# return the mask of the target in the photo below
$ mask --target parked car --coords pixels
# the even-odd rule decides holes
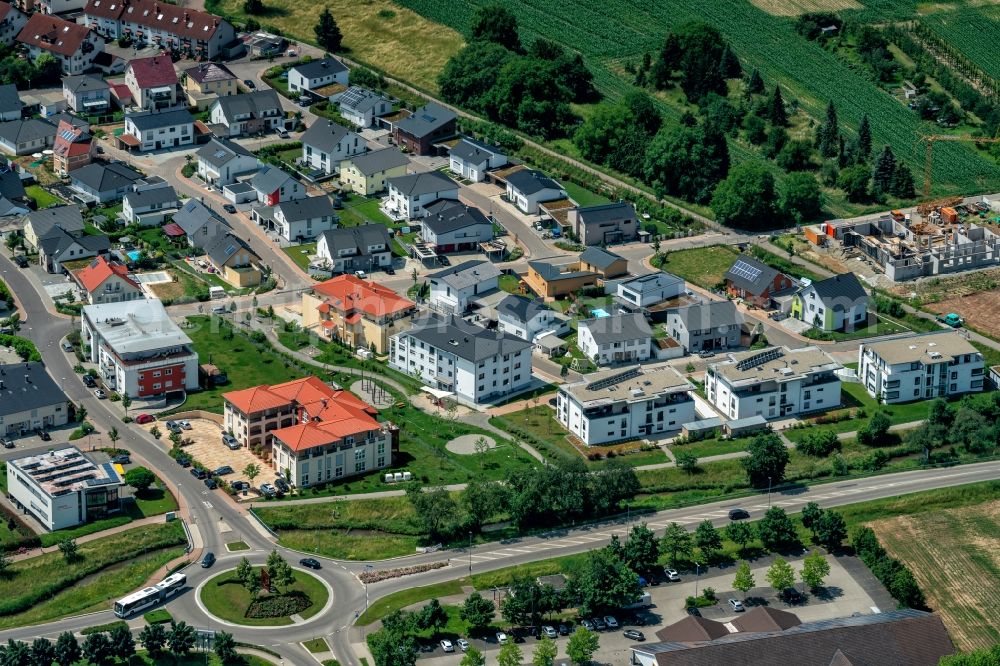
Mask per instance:
[[[300,560],[300,565],[312,569],[317,570],[321,569],[321,565],[319,561],[313,558],[304,558]]]
[[[204,568],[208,568],[212,566],[216,560],[214,553],[210,551],[206,552],[201,561],[201,566]]]
[[[3,447],[9,449],[15,448],[14,442],[9,436],[4,438],[0,439],[0,443],[2,443]]]
[[[384,272],[388,275],[392,276],[395,275],[395,271],[393,267],[389,266],[384,267]]]
[[[593,624],[595,630],[599,631],[603,631],[608,628],[604,621],[600,617],[596,617],[591,620]]]
[[[590,631],[594,631],[595,627],[594,623],[588,619],[582,619],[580,623],[584,628]]]
[[[558,627],[558,631],[559,635],[564,636],[568,636],[570,632],[569,627],[565,624],[560,624]]]
[[[200,468],[196,467],[192,467],[190,471],[191,475],[198,479],[204,479],[208,477],[208,475],[206,471]]]
[[[135,419],[136,424],[146,424],[156,421],[155,417],[149,414],[141,413]]]
[[[728,602],[734,613],[735,612],[742,612],[746,609],[740,600],[729,598]]]
[[[282,139],[289,139],[289,134],[285,129],[281,128],[275,128],[275,132],[278,137]]]
[[[455,648],[453,644],[450,640],[446,639],[442,639],[440,642],[441,647],[444,652],[449,653],[454,652]]]
[[[236,214],[237,210],[235,206],[231,204],[224,204],[223,207],[224,211],[231,214]]]
[[[66,352],[72,352],[74,348],[73,347],[71,343],[67,341],[63,341],[61,344],[61,348]]]
[[[497,642],[502,645],[507,643],[509,639],[506,633],[502,632],[497,632],[496,634]]]
[[[231,450],[235,450],[239,448],[239,443],[234,436],[228,433],[222,433],[222,440],[223,444],[230,448]]]
[[[355,276],[362,280],[366,280],[367,276],[366,272],[363,270],[359,270],[355,271]]]
[[[92,388],[96,386],[96,381],[93,376],[87,374],[82,375],[82,380],[86,387]]]
[[[50,441],[51,437],[48,432],[40,428],[37,428],[34,430],[35,434],[39,436],[41,440],[46,441]]]
[[[232,474],[234,471],[232,467],[228,465],[224,465],[217,468],[213,471],[213,476],[222,476]]]
[[[179,465],[183,467],[189,467],[191,464],[191,460],[189,456],[181,455],[175,458],[175,462]]]
[[[446,266],[450,266],[450,261],[446,256],[442,255],[438,257],[440,265]]]
[[[639,584],[641,587],[645,587],[649,584],[646,578],[642,576],[638,576],[638,580]]]
[[[736,508],[729,510],[728,515],[730,520],[737,520],[746,519],[750,517],[749,512],[742,508]]]
[[[130,456],[127,454],[120,454],[122,455],[117,455],[111,458],[111,463],[116,464],[126,465],[131,463]]]
[[[218,484],[216,480],[212,477],[203,478],[203,482],[209,490],[213,490],[218,488]]]
[[[710,350],[703,350],[698,353],[699,358],[710,358],[715,356],[715,352]]]
[[[546,625],[541,628],[545,636],[553,639],[557,637],[558,633],[554,627]]]
[[[298,100],[297,99],[297,104],[301,107],[306,107],[310,106],[311,102],[311,98],[307,96],[300,96]]]
[[[243,83],[248,89],[252,91],[256,89],[256,87],[255,82],[249,79],[244,79]]]
[[[249,482],[243,481],[234,481],[229,485],[234,491],[238,491],[249,490],[250,486]]]
[[[274,482],[277,489],[283,493],[289,492],[291,488],[287,482],[282,477],[277,477]]]
[[[623,635],[628,639],[641,642],[645,640],[644,634],[640,631],[632,629],[628,629],[623,632]]]
[[[184,430],[190,430],[193,428],[192,427],[189,421],[185,420],[181,420],[177,422],[177,425]]]
[[[94,392],[95,397],[100,400],[104,399],[108,396],[107,395],[103,389],[96,389]]]
[[[212,308],[212,314],[222,315],[227,313],[227,307],[220,305]]]
[[[680,577],[677,571],[669,568],[664,568],[664,574],[665,578],[669,581],[674,582],[680,581]]]
[[[261,494],[268,497],[272,497],[276,494],[276,490],[274,486],[268,483],[265,483],[260,486],[260,490]]]
[[[459,648],[464,652],[465,652],[469,649],[470,645],[469,641],[463,638],[459,638],[456,642]]]
[[[18,255],[15,259],[16,264],[20,268],[25,268],[29,265],[29,261],[25,255]]]
[[[617,629],[619,626],[617,619],[615,617],[608,615],[603,618],[604,621],[609,629]]]

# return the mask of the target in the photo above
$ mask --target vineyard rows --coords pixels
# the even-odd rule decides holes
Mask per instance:
[[[922,18],[922,22],[935,33],[965,54],[974,64],[994,78],[1000,78],[1000,6],[984,6],[982,7],[969,7],[931,14]]]

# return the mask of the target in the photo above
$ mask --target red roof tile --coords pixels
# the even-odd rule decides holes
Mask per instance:
[[[213,36],[222,19],[214,14],[189,8],[184,8],[156,0],[89,0],[83,13],[88,17],[112,19],[156,29],[188,39],[207,41]]]
[[[170,57],[160,55],[150,57],[131,60],[127,67],[131,69],[139,88],[146,88],[176,85],[178,81],[177,75]]]
[[[367,282],[353,275],[342,275],[319,284],[313,288],[316,293],[326,297],[325,305],[342,314],[361,312],[377,318],[401,312],[415,308],[415,304],[388,288],[372,282]]]
[[[108,279],[115,274],[137,289],[141,287],[128,276],[128,269],[123,265],[117,262],[108,262],[103,256],[99,256],[88,266],[77,273],[77,277],[80,283],[88,292],[93,293]]]
[[[163,230],[165,234],[170,237],[178,237],[185,236],[186,232],[180,226],[175,223],[169,223],[163,226]]]
[[[17,41],[24,44],[37,47],[64,56],[71,56],[77,53],[90,32],[90,28],[49,15],[34,13],[17,37]]]
[[[89,136],[82,127],[75,127],[65,120],[61,120],[58,126],[53,147],[54,154],[63,157],[70,157],[89,153],[92,148],[92,142]]]

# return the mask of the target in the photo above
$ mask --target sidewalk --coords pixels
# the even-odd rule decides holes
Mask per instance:
[[[123,525],[78,537],[74,540],[78,545],[106,537],[114,534],[118,534],[149,525],[158,524],[165,522],[164,514],[136,520]],[[60,548],[56,545],[37,549],[30,549],[27,553],[11,555],[10,560],[16,562],[27,560],[44,554],[58,552]]]

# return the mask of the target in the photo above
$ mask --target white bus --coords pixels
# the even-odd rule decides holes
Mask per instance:
[[[159,583],[152,587],[148,587],[118,600],[114,605],[114,612],[117,617],[124,618],[132,614],[146,609],[178,593],[184,587],[187,577],[183,574],[172,574]]]

